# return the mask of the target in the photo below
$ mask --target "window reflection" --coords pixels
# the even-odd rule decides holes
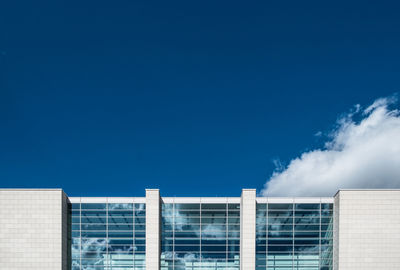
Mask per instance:
[[[161,270],[207,269],[212,270],[239,269],[240,239],[240,204],[189,204],[162,204],[162,221]],[[275,204],[257,204],[256,215],[256,269],[332,269],[333,237],[333,204]],[[145,205],[124,203],[100,204],[70,204],[70,213],[70,269],[76,270],[145,269]]]
[[[233,269],[231,270],[239,269],[240,229],[240,204],[234,204],[219,203],[215,204],[162,204],[162,243],[161,266],[161,270],[174,269],[207,269],[212,270]]]
[[[257,204],[256,217],[256,270],[267,269],[332,269],[332,252],[333,204],[313,204],[309,203],[295,204]]]
[[[78,204],[70,204],[71,224],[70,240],[71,246],[70,255],[70,268],[74,270],[138,269],[145,269],[145,204],[121,203],[99,204],[93,203]]]

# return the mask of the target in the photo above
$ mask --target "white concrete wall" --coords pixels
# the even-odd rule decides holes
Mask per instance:
[[[146,189],[146,270],[160,270],[160,233],[161,235],[160,226],[161,222],[160,217],[160,195],[158,189]]]
[[[66,197],[62,190],[22,190],[0,189],[0,270],[66,270],[66,238],[63,240],[63,227],[62,223],[63,211],[63,202],[66,207]],[[64,234],[66,237],[66,230],[64,227]]]
[[[336,195],[335,206],[338,210],[335,222],[335,228],[337,231],[334,242],[335,262],[335,270],[375,270],[379,269],[390,270],[400,270],[400,190],[342,190]]]
[[[256,266],[255,260],[256,234],[256,189],[243,189],[242,191],[240,211],[241,212],[240,223],[240,270],[254,270]]]

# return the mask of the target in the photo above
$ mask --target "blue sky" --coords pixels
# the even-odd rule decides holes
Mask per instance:
[[[321,147],[326,140],[314,134],[331,130],[340,115],[347,112],[356,104],[367,106],[380,97],[390,96],[400,90],[400,28],[399,3],[395,1],[298,2],[171,1],[29,1],[23,2],[8,1],[3,3],[0,15],[0,187],[61,187],[71,196],[144,196],[144,188],[160,188],[163,196],[239,196],[242,187],[262,189],[275,169],[274,160],[278,159],[286,166],[293,158],[310,149]]]

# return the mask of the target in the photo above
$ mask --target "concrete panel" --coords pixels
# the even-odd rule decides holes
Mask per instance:
[[[38,190],[32,189],[28,190],[16,189],[0,189],[0,269],[5,270],[67,270],[67,231],[66,224],[63,224],[63,214],[66,221],[66,197],[62,190]]]
[[[334,255],[335,261],[334,265],[336,270],[373,270],[380,269],[391,270],[400,269],[400,190],[340,190],[335,197],[335,228],[336,230],[334,242]]]

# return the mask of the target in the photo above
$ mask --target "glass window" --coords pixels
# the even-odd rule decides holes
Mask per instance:
[[[169,269],[173,270],[196,269],[212,270],[221,269],[239,270],[239,258],[240,253],[239,249],[240,225],[240,204],[214,203],[216,204],[162,204],[162,239],[161,270]]]
[[[80,209],[80,204],[78,203],[73,203],[68,205],[69,207],[69,209]]]
[[[103,270],[110,266],[114,269],[118,270],[139,269],[145,269],[145,208],[144,204],[121,203],[104,204],[94,203],[86,203],[84,204],[73,204],[71,215],[72,229],[70,243],[72,261],[71,269],[84,269]],[[82,211],[77,211],[74,209],[82,209]]]
[[[128,210],[133,209],[133,204],[131,203],[112,203],[108,204],[108,209],[111,210]]]
[[[309,203],[305,204],[296,204],[295,207],[296,210],[319,210],[320,208],[320,204],[314,204]]]
[[[199,210],[200,208],[200,204],[192,204],[188,203],[190,204],[175,204],[175,209],[178,210]],[[169,207],[172,207],[172,203],[171,206]]]
[[[100,203],[83,203],[82,205],[81,203],[81,208],[84,209],[106,209],[106,204]]]
[[[275,203],[277,204],[268,204],[268,206],[267,206],[269,211],[280,210],[292,210],[293,208],[293,204],[281,204]]]
[[[221,210],[226,211],[227,207],[227,205],[225,204],[202,204],[201,207],[202,210],[211,210],[216,211]]]
[[[235,210],[240,211],[240,204],[228,204],[228,209],[231,210]]]
[[[256,269],[270,269],[279,270],[296,268],[297,269],[318,270],[332,265],[332,214],[333,204],[306,203],[296,204],[274,204],[257,204],[256,213],[257,217],[256,222]]]

